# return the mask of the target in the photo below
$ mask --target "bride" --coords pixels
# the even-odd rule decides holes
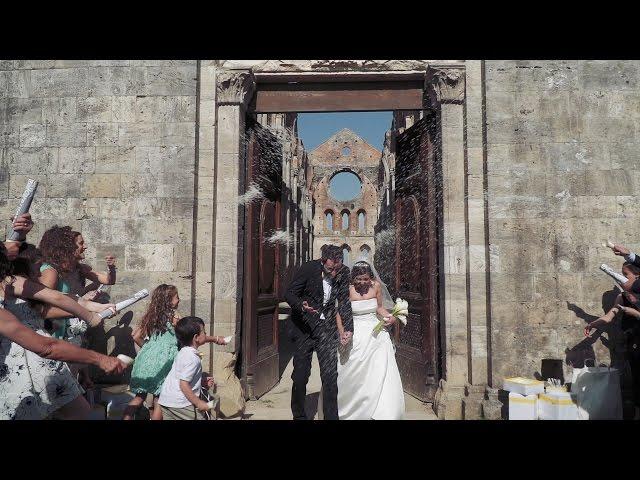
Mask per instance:
[[[351,272],[351,284],[349,288],[349,297],[352,305],[354,330],[351,344],[338,348],[338,414],[340,420],[399,420],[404,418],[405,407],[404,396],[401,380],[395,357],[395,349],[388,331],[384,329],[376,335],[372,332],[378,321],[378,314],[384,321],[386,326],[391,326],[397,321],[385,307],[392,308],[393,303],[386,287],[379,279],[371,265],[364,261],[358,261],[353,266]],[[339,333],[343,332],[341,318],[337,315],[337,325]]]

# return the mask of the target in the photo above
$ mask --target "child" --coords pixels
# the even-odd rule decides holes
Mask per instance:
[[[176,336],[178,340],[179,351],[173,363],[171,370],[162,387],[159,401],[163,418],[169,420],[204,420],[203,412],[210,411],[207,403],[199,397],[203,378],[201,360],[197,349],[206,342],[206,337],[203,320],[197,317],[185,317],[178,321],[175,328]],[[208,389],[214,385],[213,378],[209,377],[204,381]]]
[[[180,300],[176,286],[161,283],[152,294],[151,301],[139,325],[132,331],[132,336],[136,344],[141,348],[135,360],[131,375],[130,389],[136,396],[131,400],[126,408],[123,416],[123,420],[131,420],[137,411],[142,405],[147,395],[151,393],[154,397],[153,404],[152,420],[161,420],[162,416],[158,401],[163,382],[170,370],[178,352],[176,336],[174,328],[180,317],[176,313]],[[205,336],[205,342],[211,342],[224,345],[224,337],[217,337]]]

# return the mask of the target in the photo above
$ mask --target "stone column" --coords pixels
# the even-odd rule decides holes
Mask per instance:
[[[213,290],[214,294],[213,309],[217,334],[233,335],[234,339],[225,349],[229,352],[236,352],[240,342],[241,303],[243,280],[243,248],[241,207],[238,203],[238,196],[244,189],[244,167],[245,157],[244,138],[246,106],[255,88],[255,80],[250,71],[218,71],[216,78],[216,119],[216,152],[215,175],[216,182],[213,263],[214,267]]]
[[[468,241],[466,219],[467,213],[465,176],[466,172],[464,123],[465,76],[464,70],[455,68],[428,70],[427,75],[427,91],[432,103],[440,109],[441,134],[443,232],[444,264],[441,269],[444,276],[441,307],[441,314],[445,320],[441,323],[445,333],[444,343],[446,364],[444,375],[436,396],[436,410],[439,417],[444,419],[455,418],[462,418],[462,399],[465,386],[469,379],[469,356],[468,253]]]

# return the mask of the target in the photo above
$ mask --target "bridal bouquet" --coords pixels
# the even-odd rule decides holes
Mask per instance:
[[[389,315],[396,317],[401,321],[403,325],[407,325],[408,307],[408,302],[398,297],[394,306]],[[380,320],[373,330],[373,334],[376,335],[383,329],[384,325],[384,320]]]

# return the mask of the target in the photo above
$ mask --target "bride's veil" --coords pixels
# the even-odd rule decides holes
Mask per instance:
[[[372,261],[370,261],[369,256],[365,253],[361,253],[357,260],[353,263],[353,267],[360,263],[368,265],[371,269],[374,275],[375,280],[380,284],[382,292],[382,302],[383,306],[386,310],[391,311],[395,304],[386,284],[382,281]]]

